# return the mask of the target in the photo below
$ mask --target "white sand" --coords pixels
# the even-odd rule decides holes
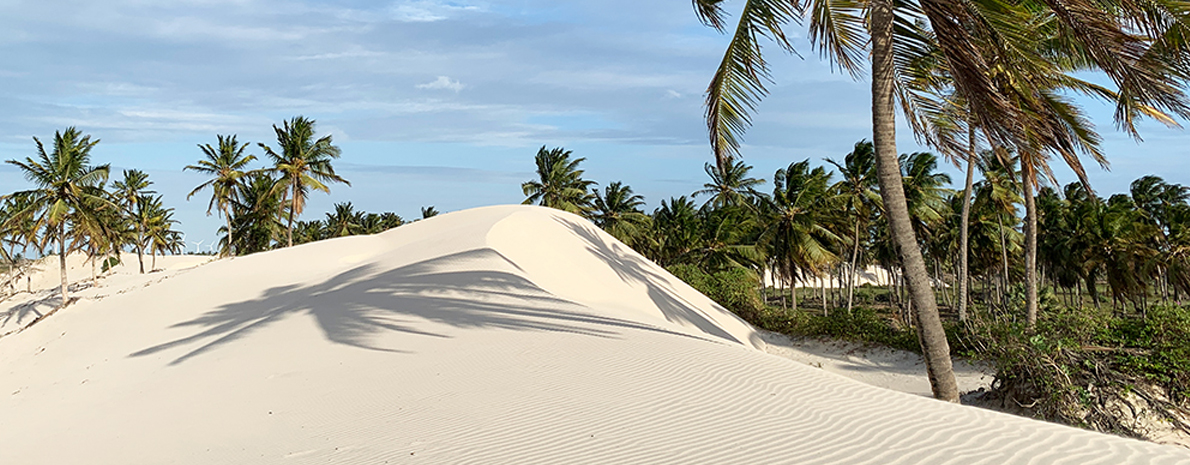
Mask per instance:
[[[866,385],[804,364],[764,353],[762,338],[744,323],[576,216],[536,207],[487,207],[443,215],[375,236],[337,239],[159,274],[160,278],[129,291],[81,300],[27,330],[0,339],[0,464],[396,463],[472,464],[585,463],[1102,463],[1190,463],[1190,452],[941,402]]]
[[[777,333],[760,330],[760,334],[767,345],[765,349],[768,353],[793,360],[867,384],[906,393],[930,397],[932,393],[926,374],[924,359],[915,353],[884,347],[879,347],[850,342],[815,338],[793,338]],[[960,393],[988,389],[995,376],[992,369],[962,360],[954,360],[954,370]]]

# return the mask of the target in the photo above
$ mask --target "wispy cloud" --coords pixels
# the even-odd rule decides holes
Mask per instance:
[[[400,1],[393,4],[390,9],[393,18],[398,21],[407,22],[432,22],[445,20],[460,13],[480,11],[479,6],[458,4],[451,2],[442,2],[427,0],[415,0],[411,1]]]
[[[416,85],[416,88],[423,89],[441,89],[452,90],[457,93],[462,90],[465,86],[457,80],[453,80],[446,76],[438,76],[436,80],[428,83]]]

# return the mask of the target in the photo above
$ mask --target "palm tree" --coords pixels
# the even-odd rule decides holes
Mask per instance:
[[[255,172],[247,175],[237,187],[232,206],[232,220],[225,234],[232,228],[239,233],[234,237],[235,243],[231,242],[231,235],[224,236],[221,241],[226,249],[234,249],[239,254],[248,254],[268,250],[276,242],[280,240],[282,227],[280,218],[283,214],[285,204],[278,188],[279,181],[266,172]]]
[[[585,158],[570,159],[572,152],[559,147],[548,150],[543,145],[535,155],[536,172],[539,179],[522,183],[522,191],[527,197],[523,204],[536,204],[582,215],[589,213],[594,196],[590,191],[590,187],[595,183],[582,178],[584,171],[577,168]]]
[[[178,222],[172,218],[174,209],[164,207],[161,196],[141,199],[144,212],[142,216],[145,220],[145,238],[152,257],[151,269],[155,269],[155,262],[157,253],[177,252],[182,249],[180,233],[173,228]]]
[[[741,160],[727,165],[726,172],[719,170],[717,166],[709,163],[705,164],[704,169],[712,181],[703,185],[704,189],[695,192],[692,196],[708,195],[712,196],[705,203],[720,208],[731,206],[747,206],[749,197],[756,196],[755,188],[763,184],[766,180],[750,178],[748,174],[752,167],[745,165]]]
[[[766,211],[771,215],[766,222],[767,226],[760,237],[760,242],[768,247],[776,263],[775,272],[785,281],[807,280],[811,276],[818,276],[827,265],[836,261],[837,257],[831,250],[834,244],[841,242],[840,238],[826,226],[829,213],[821,201],[827,197],[831,177],[823,167],[810,168],[807,160],[790,164],[787,168],[779,169],[774,176],[774,190]],[[795,288],[793,306],[797,308]]]
[[[62,132],[56,132],[51,150],[47,153],[41,141],[34,137],[38,153],[37,161],[28,156],[24,162],[8,159],[8,163],[19,167],[27,179],[35,185],[34,189],[14,193],[15,196],[28,196],[29,204],[24,210],[17,212],[14,218],[33,217],[37,228],[44,227],[53,234],[58,243],[62,299],[60,308],[68,303],[68,284],[66,264],[66,256],[73,247],[67,245],[67,234],[68,226],[85,218],[93,218],[96,214],[96,205],[110,205],[102,186],[106,182],[111,167],[107,165],[90,166],[90,152],[99,141],[83,134],[72,126]]]
[[[694,203],[684,196],[661,201],[660,207],[653,212],[654,233],[657,244],[655,255],[649,258],[664,266],[673,264],[696,247],[701,225],[700,215]]]
[[[831,187],[828,197],[838,199],[841,203],[845,215],[853,223],[852,240],[852,253],[848,283],[847,312],[851,313],[853,302],[855,279],[858,270],[861,234],[867,231],[870,219],[881,207],[881,201],[876,189],[874,148],[871,142],[861,141],[856,143],[851,152],[845,155],[843,163],[829,159],[825,160],[835,166],[841,173],[842,179]]]
[[[433,205],[425,207],[421,207],[420,211],[421,213],[422,219],[427,219],[438,215],[439,213]]]
[[[209,144],[200,144],[199,147],[207,158],[199,161],[197,165],[187,165],[183,170],[191,170],[211,176],[212,178],[198,186],[188,194],[187,200],[200,191],[208,187],[212,188],[212,196],[208,206],[207,215],[211,214],[212,208],[216,208],[225,217],[229,244],[235,244],[234,230],[232,226],[232,207],[242,178],[251,172],[245,172],[244,168],[257,158],[253,155],[244,153],[249,143],[239,144],[235,135],[226,136],[217,135],[218,147],[213,147]],[[229,247],[226,252],[234,255],[234,249]]]
[[[340,156],[341,150],[332,144],[332,135],[327,135],[314,141],[315,121],[301,116],[297,116],[283,123],[283,128],[273,126],[281,152],[277,153],[271,148],[262,143],[259,145],[274,164],[271,170],[281,175],[276,187],[286,194],[283,200],[289,201],[286,232],[288,247],[293,245],[292,233],[294,217],[302,213],[309,190],[314,189],[329,193],[329,188],[325,183],[340,182],[350,186],[349,182],[335,173],[331,162]]]
[[[325,224],[330,237],[343,237],[358,234],[364,231],[360,214],[354,210],[354,207],[351,202],[334,203],[334,211],[326,213]]]
[[[148,180],[148,174],[135,169],[123,170],[124,180],[114,182],[112,195],[115,200],[123,209],[126,215],[135,217],[139,202],[143,196],[156,193],[147,189],[154,183]],[[136,237],[135,241],[140,273],[144,275],[143,256],[143,248],[145,232],[145,223],[140,221],[134,221],[134,225]]]
[[[616,238],[634,248],[641,237],[648,229],[652,220],[639,208],[645,204],[643,197],[633,193],[632,188],[617,181],[607,185],[602,193],[596,190],[592,218],[595,224]]]
[[[707,116],[712,148],[721,167],[738,152],[738,136],[746,128],[757,100],[766,93],[762,82],[770,77],[756,37],[771,37],[783,48],[792,49],[782,29],[800,16],[796,13],[810,12],[810,42],[834,63],[856,76],[866,43],[871,45],[873,130],[881,192],[914,299],[922,304],[916,317],[935,397],[957,402],[957,390],[950,367],[948,349],[924,265],[901,194],[899,170],[895,166],[895,97],[898,78],[897,58],[923,41],[904,32],[926,27],[958,95],[968,102],[972,122],[1002,146],[1030,147],[1036,144],[1059,151],[1068,161],[1074,157],[1067,128],[1053,122],[1063,120],[1051,110],[1019,107],[994,80],[998,69],[1012,70],[1011,76],[1046,77],[1032,66],[1062,61],[1082,68],[1102,70],[1118,88],[1116,121],[1135,136],[1135,119],[1154,109],[1186,116],[1190,111],[1177,80],[1185,75],[1183,57],[1190,43],[1182,38],[1186,23],[1179,6],[1162,2],[1140,4],[1133,2],[1094,3],[1083,0],[1055,0],[1045,3],[983,5],[932,0],[899,5],[900,15],[894,15],[894,1],[852,2],[748,0],[735,34],[708,90]],[[704,23],[721,30],[725,29],[721,0],[694,0],[695,10]],[[1037,40],[1036,27],[1049,32],[1047,47],[1020,43],[1026,39]],[[1045,81],[1029,91],[1057,88]]]

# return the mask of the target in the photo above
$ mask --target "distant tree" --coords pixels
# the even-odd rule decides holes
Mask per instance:
[[[594,195],[589,191],[594,182],[582,178],[584,171],[577,168],[585,158],[570,159],[572,152],[559,147],[547,150],[543,145],[535,157],[536,171],[538,179],[522,183],[522,191],[527,197],[523,204],[536,204],[582,215],[589,214]]]
[[[606,186],[603,192],[595,191],[594,208],[591,214],[595,224],[630,247],[634,247],[640,238],[649,228],[651,221],[650,217],[640,209],[644,204],[643,197],[633,193],[631,187],[624,185],[620,182],[614,182]]]
[[[427,219],[438,215],[440,212],[437,211],[433,205],[426,207],[421,207],[421,213],[422,219]]]
[[[703,185],[704,189],[695,192],[693,196],[707,195],[711,196],[705,203],[720,208],[731,206],[747,206],[749,198],[757,196],[756,187],[764,184],[765,180],[752,178],[747,175],[751,168],[739,160],[726,164],[724,173],[716,165],[709,163],[704,164],[704,170],[712,181]]]
[[[136,247],[140,273],[145,274],[143,259],[143,248],[145,240],[145,222],[136,220],[139,203],[142,198],[155,192],[147,189],[154,183],[148,179],[147,173],[134,169],[123,171],[123,179],[113,183],[112,195],[116,202],[122,207],[125,215],[135,220],[132,223],[135,235],[134,243]]]
[[[281,153],[278,153],[263,143],[259,144],[274,165],[271,170],[281,176],[277,181],[276,188],[285,193],[283,199],[288,202],[286,235],[288,247],[294,245],[292,236],[294,217],[302,213],[308,193],[312,189],[329,193],[329,188],[326,184],[332,182],[340,182],[351,186],[348,181],[335,173],[332,161],[340,156],[341,150],[332,143],[332,136],[328,135],[315,140],[315,121],[301,116],[297,116],[288,121],[284,122],[282,127],[273,126]]]
[[[208,187],[212,188],[212,196],[207,208],[207,215],[211,214],[212,208],[216,208],[225,218],[229,244],[235,244],[234,230],[232,226],[232,207],[242,180],[251,171],[245,171],[245,167],[257,158],[253,155],[244,153],[249,143],[239,144],[235,135],[226,136],[217,135],[218,141],[217,148],[207,144],[200,144],[199,147],[206,156],[206,160],[200,160],[197,165],[187,165],[183,170],[191,170],[206,174],[212,177],[189,193],[187,200],[200,191]],[[235,249],[227,247],[226,252],[234,255]]]
[[[351,202],[335,203],[333,212],[326,213],[325,224],[330,237],[341,237],[360,234],[365,231],[362,221],[362,216],[360,212],[355,211]]]
[[[267,173],[254,173],[246,176],[243,183],[238,186],[232,210],[232,221],[230,227],[239,232],[234,238],[235,244],[229,243],[230,235],[225,236],[222,240],[224,247],[234,247],[238,254],[249,254],[270,249],[274,243],[284,236],[284,228],[280,219],[284,212],[285,204],[277,187],[278,181]],[[225,228],[224,235],[228,232]]]

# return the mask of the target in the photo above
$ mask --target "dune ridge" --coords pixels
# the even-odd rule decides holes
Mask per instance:
[[[537,207],[501,206],[450,213],[373,236],[343,238],[206,264],[121,294],[80,301],[31,328],[0,340],[0,463],[459,463],[962,463],[1190,463],[1190,452],[936,401],[868,386],[763,352],[764,342],[748,325],[577,216]]]

